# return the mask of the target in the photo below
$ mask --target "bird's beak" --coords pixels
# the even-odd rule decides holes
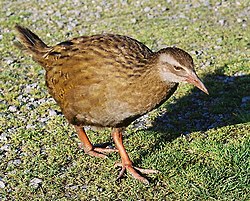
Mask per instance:
[[[191,72],[191,73],[186,79],[187,82],[192,84],[194,85],[205,93],[209,95],[208,91],[205,86],[198,77],[195,72]]]

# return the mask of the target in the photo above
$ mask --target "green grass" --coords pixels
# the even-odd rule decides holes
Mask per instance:
[[[246,16],[248,0],[235,3],[228,1],[209,1],[211,6],[207,6],[200,1],[192,1],[192,7],[184,1],[143,1],[143,5],[137,5],[134,0],[124,4],[119,2],[102,5],[102,1],[87,1],[83,4],[72,3],[71,1],[48,1],[44,3],[2,0],[0,6],[5,12],[0,12],[0,50],[1,54],[0,71],[0,95],[1,99],[0,134],[0,179],[6,186],[0,189],[0,200],[242,200],[250,200],[249,192],[250,188],[250,147],[250,101],[244,103],[243,98],[250,95],[249,36],[249,22]],[[112,153],[106,161],[85,155],[78,147],[79,141],[74,131],[61,114],[54,116],[49,114],[50,108],[60,113],[58,107],[48,94],[44,82],[43,70],[14,46],[14,35],[13,28],[16,23],[27,26],[37,33],[45,42],[52,45],[72,37],[107,32],[129,35],[143,42],[154,50],[170,45],[176,45],[191,53],[196,64],[196,70],[210,92],[208,96],[189,85],[181,85],[173,97],[157,110],[150,113],[150,127],[146,129],[136,129],[133,125],[128,128],[124,137],[124,143],[130,156],[136,166],[157,169],[161,173],[147,176],[151,184],[147,187],[127,175],[120,181],[116,181],[119,170],[114,167],[115,162],[120,160],[118,154]],[[93,143],[111,142],[109,130],[88,132]],[[30,186],[30,181],[35,178],[43,180],[37,187]],[[143,12],[146,7],[152,8],[149,12]],[[11,106],[17,109],[11,112]],[[195,51],[202,52],[196,56]]]

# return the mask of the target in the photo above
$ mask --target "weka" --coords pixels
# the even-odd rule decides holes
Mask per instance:
[[[69,122],[74,125],[86,153],[93,156],[102,157],[106,157],[105,153],[118,150],[120,154],[122,162],[118,164],[122,169],[118,177],[120,179],[126,170],[131,173],[133,177],[147,184],[149,181],[138,173],[154,173],[158,172],[154,170],[143,169],[134,167],[124,147],[122,140],[122,128],[126,127],[133,121],[144,114],[159,106],[171,96],[177,88],[179,82],[187,82],[193,84],[204,92],[208,94],[207,90],[194,71],[194,66],[193,61],[190,55],[181,49],[174,47],[168,47],[156,52],[152,52],[148,47],[136,40],[126,36],[107,34],[102,34],[90,36],[83,36],[66,41],[52,47],[47,46],[39,37],[26,28],[16,25],[19,40],[24,47],[33,58],[37,62],[46,69],[46,82],[49,92],[59,105],[63,113]],[[102,148],[93,146],[86,135],[83,126],[90,125],[100,127],[113,127],[112,136],[117,149]]]

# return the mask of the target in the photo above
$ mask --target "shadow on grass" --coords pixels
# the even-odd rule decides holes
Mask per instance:
[[[214,129],[229,125],[232,125],[240,123],[250,122],[250,93],[250,75],[245,75],[237,74],[234,76],[226,76],[224,73],[224,69],[228,67],[226,65],[213,74],[208,75],[202,79],[210,94],[209,96],[205,94],[197,88],[193,88],[189,95],[176,100],[175,102],[170,104],[167,102],[162,107],[165,112],[161,113],[154,121],[152,127],[147,130],[148,131],[156,132],[157,134],[154,145],[149,150],[141,151],[140,158],[133,162],[136,164],[141,163],[140,159],[156,150],[161,149],[160,144],[163,142],[170,142],[182,135],[187,135],[193,132],[204,131],[204,132],[210,129]]]

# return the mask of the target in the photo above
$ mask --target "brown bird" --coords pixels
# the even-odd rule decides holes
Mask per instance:
[[[121,157],[121,163],[116,165],[123,167],[118,177],[121,178],[126,170],[135,178],[148,185],[148,180],[139,173],[156,173],[156,170],[143,169],[134,167],[126,151],[122,141],[122,129],[139,117],[157,107],[167,100],[174,92],[180,82],[191,83],[203,91],[208,94],[207,90],[194,71],[194,66],[192,58],[189,54],[181,49],[174,47],[169,47],[162,49],[157,52],[152,52],[147,46],[136,40],[126,36],[110,34],[102,34],[90,36],[84,36],[72,39],[58,44],[52,47],[48,46],[36,35],[26,28],[16,25],[19,40],[26,50],[46,71],[46,82],[49,92],[59,105],[64,115],[70,124],[74,125],[86,153],[90,155],[105,158],[105,153],[117,151],[114,149],[93,146],[82,127],[88,125],[100,127],[113,127],[112,136],[117,149]]]

